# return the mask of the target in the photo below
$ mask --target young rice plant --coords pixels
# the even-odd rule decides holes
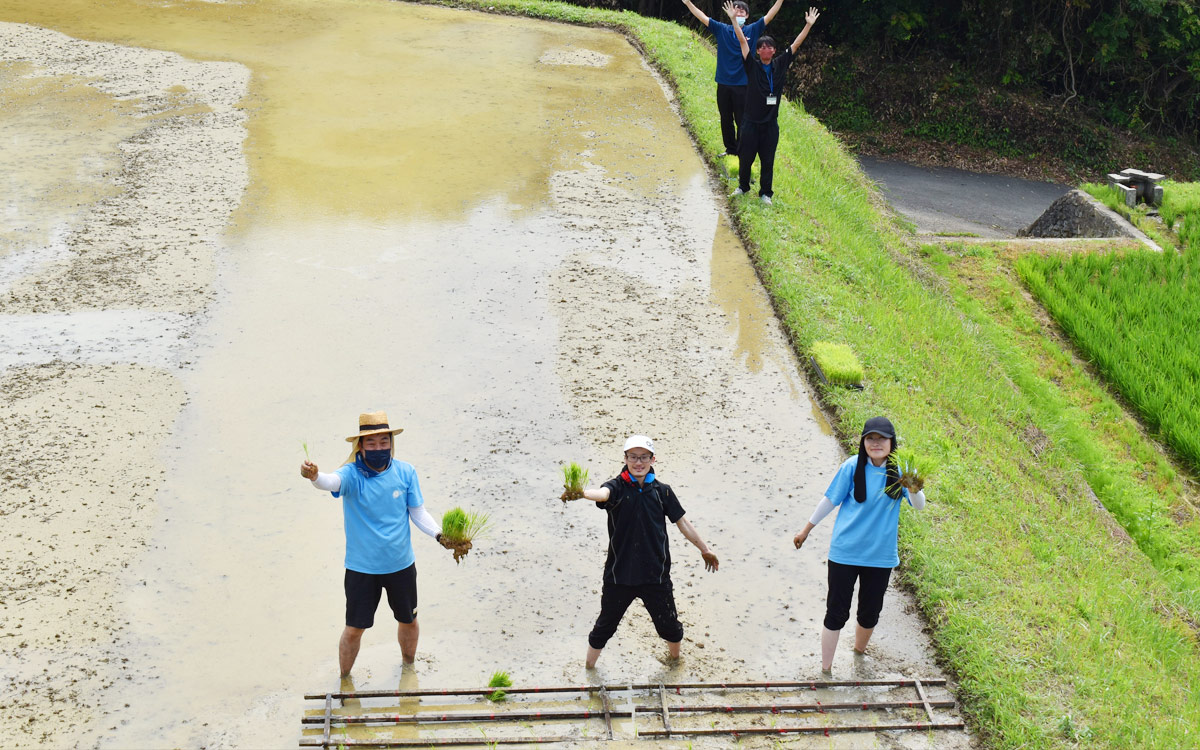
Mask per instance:
[[[933,459],[922,455],[908,448],[898,447],[891,455],[891,459],[896,465],[900,474],[899,484],[906,488],[911,492],[921,491],[929,476],[937,470],[939,464]]]
[[[487,696],[488,700],[498,702],[506,700],[506,692],[502,689],[513,686],[510,676],[506,671],[501,670],[493,673],[487,687],[498,688]]]
[[[588,479],[588,471],[577,463],[573,462],[561,467],[564,478],[564,491],[560,497],[564,503],[570,500],[578,499],[583,497],[583,490]]]
[[[473,539],[480,535],[487,527],[489,519],[486,514],[465,511],[458,506],[445,512],[442,518],[441,542],[454,550],[454,558],[457,564],[473,546]]]

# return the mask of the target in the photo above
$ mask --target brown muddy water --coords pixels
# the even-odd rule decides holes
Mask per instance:
[[[161,2],[153,0],[0,1],[0,154],[9,168],[0,225],[0,472],[4,582],[0,592],[0,733],[20,745],[131,747],[295,746],[304,693],[338,690],[336,643],[343,617],[341,508],[298,477],[302,440],[325,471],[338,465],[359,411],[383,409],[403,428],[396,453],[416,466],[432,513],[458,505],[490,513],[493,527],[461,565],[418,532],[422,634],[416,670],[403,670],[386,613],[366,636],[352,680],[357,690],[478,686],[502,668],[520,685],[602,682],[816,678],[829,520],[803,553],[790,545],[843,455],[808,390],[710,178],[675,114],[670,94],[623,37],[608,31],[380,1]],[[722,561],[720,572],[705,575],[698,552],[674,535],[676,593],[686,632],[682,663],[669,667],[646,614],[634,606],[592,675],[582,668],[585,638],[598,609],[605,515],[586,503],[560,504],[558,465],[581,460],[599,481],[619,469],[621,439],[634,430],[656,437],[661,478],[674,486],[694,524]],[[853,659],[843,643],[834,674],[861,678],[939,675],[910,598],[893,588],[868,657]],[[803,747],[961,747],[965,735],[882,734],[788,741]]]

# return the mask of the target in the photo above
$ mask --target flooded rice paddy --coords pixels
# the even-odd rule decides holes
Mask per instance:
[[[477,686],[501,668],[518,684],[816,678],[830,519],[801,554],[790,545],[844,455],[816,406],[705,168],[672,108],[671,93],[618,33],[378,0],[211,2],[5,0],[0,6],[0,156],[9,167],[0,215],[0,554],[7,579],[0,602],[1,730],[20,745],[127,747],[294,746],[304,693],[337,690],[336,640],[343,624],[341,507],[297,476],[304,440],[324,471],[338,466],[358,412],[382,408],[403,428],[396,453],[416,466],[432,513],[458,505],[490,513],[493,528],[462,564],[417,533],[422,634],[416,670],[403,670],[386,613],[366,635],[351,683],[357,690]],[[604,514],[586,503],[560,504],[558,465],[577,459],[600,481],[619,469],[621,439],[634,430],[656,437],[661,478],[674,486],[690,518],[723,563],[713,575],[681,536],[673,535],[677,600],[686,630],[683,661],[669,666],[646,613],[633,607],[592,675],[582,668],[586,636],[596,615],[605,545]],[[868,657],[853,659],[844,642],[834,674],[867,678],[939,674],[911,601],[893,587]],[[889,734],[820,740],[819,747],[963,746],[965,738]]]

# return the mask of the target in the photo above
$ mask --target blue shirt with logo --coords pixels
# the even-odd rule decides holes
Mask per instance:
[[[347,569],[369,574],[386,574],[405,569],[415,562],[410,535],[408,509],[423,506],[423,500],[414,466],[394,459],[384,471],[376,472],[366,467],[360,456],[354,464],[344,464],[336,472],[342,482],[339,491],[331,494],[342,499],[346,542],[345,565]]]
[[[740,43],[732,25],[709,18],[708,27],[715,37],[717,52],[717,64],[715,78],[716,83],[734,86],[747,86],[747,77],[744,69]],[[745,24],[741,29],[748,42],[751,58],[755,53],[755,47],[757,40],[766,27],[765,17],[754,22]]]
[[[893,568],[899,564],[897,541],[900,504],[909,497],[908,489],[902,489],[902,499],[893,499],[884,492],[886,480],[886,466],[876,467],[869,460],[865,468],[866,500],[862,503],[856,502],[853,495],[853,482],[857,459],[857,454],[846,460],[839,468],[824,496],[838,509],[828,559],[841,564],[872,567]]]

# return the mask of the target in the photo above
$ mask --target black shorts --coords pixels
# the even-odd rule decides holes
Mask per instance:
[[[344,580],[346,600],[346,626],[363,629],[372,627],[376,610],[380,601],[383,589],[387,591],[389,605],[397,621],[408,624],[414,622],[417,615],[416,563],[402,570],[386,574],[369,574],[346,569]]]

